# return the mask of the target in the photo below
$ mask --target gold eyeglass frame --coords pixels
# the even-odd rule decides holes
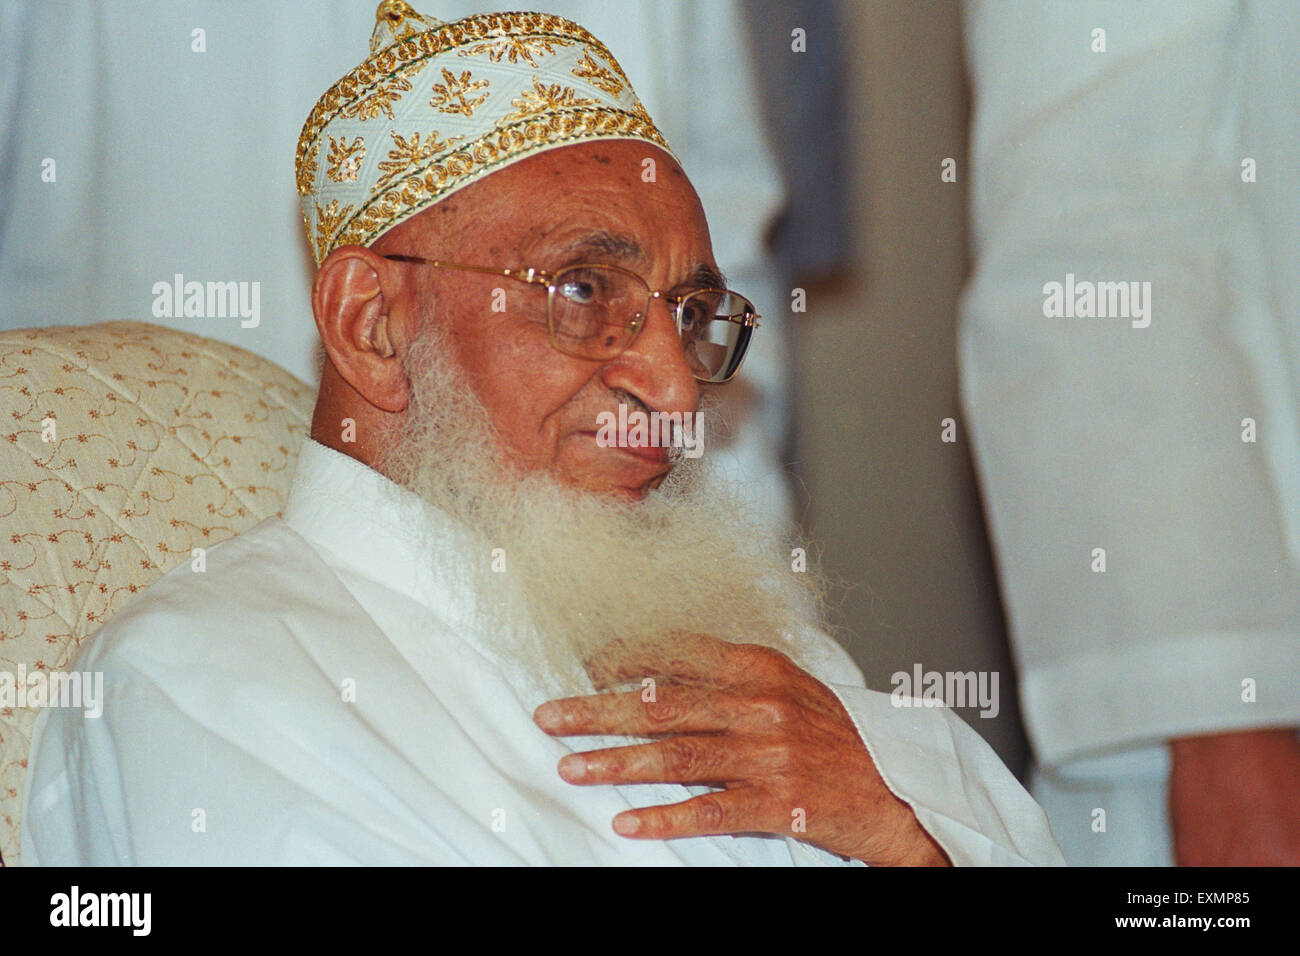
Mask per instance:
[[[711,384],[723,384],[732,380],[739,370],[748,352],[753,329],[759,327],[759,315],[750,299],[732,290],[708,287],[696,289],[681,296],[674,296],[660,290],[653,290],[641,275],[621,267],[602,263],[585,263],[568,266],[554,272],[535,268],[519,269],[505,269],[463,264],[399,254],[389,254],[382,257],[389,260],[503,276],[523,282],[545,286],[548,292],[547,309],[547,330],[551,346],[563,354],[592,361],[608,361],[629,349],[644,327],[648,312],[640,317],[640,322],[628,323],[634,331],[619,351],[602,360],[569,351],[557,344],[553,318],[553,303],[557,290],[554,280],[562,273],[584,268],[594,268],[615,271],[634,278],[648,290],[647,307],[650,300],[658,298],[672,304],[676,331],[681,336],[685,302],[694,296],[706,292],[720,293],[732,296],[747,304],[749,309],[746,315],[725,317],[747,330],[738,345],[740,357],[724,378],[703,377],[693,372],[695,380]]]

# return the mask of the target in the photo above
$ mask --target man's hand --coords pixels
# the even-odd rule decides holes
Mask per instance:
[[[779,652],[757,645],[737,645],[698,635],[674,643],[675,650],[614,644],[588,665],[597,689],[651,678],[641,690],[551,701],[538,708],[533,718],[544,731],[555,736],[624,735],[658,738],[656,742],[568,755],[558,764],[562,778],[579,785],[668,782],[724,788],[677,804],[629,811],[616,816],[613,829],[624,836],[653,839],[722,834],[763,833],[794,837],[873,865],[950,865],[947,856],[919,824],[910,808],[887,789],[852,721],[834,693]]]
[[[1171,743],[1170,805],[1177,865],[1184,866],[1300,866],[1300,745],[1294,729],[1277,729],[1175,739]]]

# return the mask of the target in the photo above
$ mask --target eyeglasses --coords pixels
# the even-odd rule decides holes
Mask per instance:
[[[638,274],[614,265],[580,264],[550,272],[537,269],[500,269],[446,262],[402,255],[386,255],[389,260],[503,276],[547,287],[547,321],[550,343],[561,353],[586,360],[609,361],[629,348],[645,324],[653,298],[660,298],[673,305],[675,323],[692,375],[701,382],[722,383],[732,379],[742,363],[759,316],[750,300],[730,290],[708,288],[695,290],[678,297],[651,288]]]

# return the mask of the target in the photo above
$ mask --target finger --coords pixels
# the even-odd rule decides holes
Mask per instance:
[[[638,839],[665,839],[738,833],[775,833],[761,791],[750,787],[738,788],[706,794],[672,805],[642,808],[621,813],[613,819],[613,829],[621,835]]]
[[[662,638],[634,643],[621,640],[612,641],[593,653],[586,662],[586,668],[595,686],[599,689],[649,677],[681,682],[718,686],[732,682],[736,645],[705,635],[680,633]]]
[[[558,764],[558,771],[566,781],[578,785],[654,783],[702,784],[706,785],[745,784],[773,770],[773,755],[764,753],[760,742],[721,735],[673,736],[660,742],[604,749],[566,755]]]
[[[534,712],[534,720],[541,729],[555,736],[586,735],[611,735],[654,736],[670,733],[712,733],[724,731],[744,716],[738,701],[716,691],[687,687],[662,686],[656,688],[647,700],[646,691],[637,691],[560,699],[543,704]]]

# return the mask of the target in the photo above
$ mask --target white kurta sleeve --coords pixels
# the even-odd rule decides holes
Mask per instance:
[[[956,714],[944,708],[905,708],[896,706],[889,695],[846,684],[831,684],[856,726],[889,790],[911,807],[921,825],[945,851],[955,866],[1062,865],[1064,861],[1042,810],[984,740]]]
[[[972,160],[976,268],[964,298],[960,343],[963,398],[1001,576],[1027,728],[1039,762],[1050,765],[1181,735],[1300,723],[1300,329],[1294,321],[1294,291],[1300,278],[1300,129],[1294,110],[1300,87],[1292,62],[1300,28],[1292,3],[1043,4],[999,1],[967,6],[968,44],[975,95]],[[1089,308],[1083,284],[1122,283],[1145,296],[1113,311],[1100,293]],[[1052,282],[1076,289],[1075,309],[1057,315],[1048,301]]]
[[[890,791],[912,808],[920,824],[946,852],[955,866],[1064,865],[1064,859],[1043,811],[988,744],[955,713],[943,707],[898,706],[892,695],[866,689],[860,669],[838,643],[816,631],[805,634],[799,664],[833,691],[851,717],[877,769]]]

